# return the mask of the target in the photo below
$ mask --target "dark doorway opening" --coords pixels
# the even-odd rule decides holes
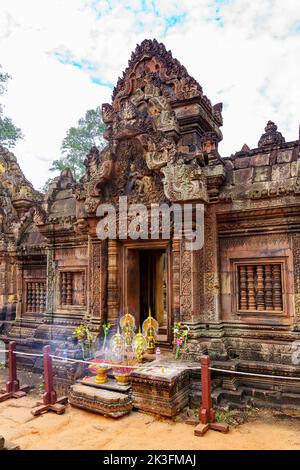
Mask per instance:
[[[168,258],[166,250],[162,249],[129,249],[127,257],[127,305],[130,313],[134,314],[138,325],[142,325],[143,321],[149,316],[149,307],[151,310],[151,315],[159,322],[159,340],[165,343],[168,339]]]

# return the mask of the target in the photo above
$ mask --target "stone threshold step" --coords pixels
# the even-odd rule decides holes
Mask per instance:
[[[132,408],[132,402],[128,395],[114,391],[101,389],[88,385],[84,385],[81,383],[77,383],[71,387],[69,397],[69,403],[74,406],[80,408],[96,413],[114,418],[118,418],[131,412]]]

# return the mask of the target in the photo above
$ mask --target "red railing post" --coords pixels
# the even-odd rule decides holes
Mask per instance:
[[[20,387],[19,381],[17,378],[17,373],[16,350],[16,342],[10,342],[8,346],[8,363],[9,369],[8,376],[9,374],[8,380],[6,384],[6,388],[3,390],[1,390],[0,398],[0,402],[4,401],[11,398],[20,398],[26,395],[30,387],[27,385]]]
[[[201,356],[201,378],[202,398],[202,402],[201,407],[199,411],[199,419],[202,424],[206,424],[215,421],[215,412],[212,407],[211,388],[210,360],[209,356]]]
[[[9,375],[9,379],[7,383],[6,384],[6,389],[7,393],[15,392],[19,391],[19,382],[17,379],[17,373],[16,356],[15,352],[16,348],[16,343],[14,342],[10,342],[8,346],[8,355]]]
[[[215,422],[216,413],[212,406],[211,385],[211,379],[210,360],[209,356],[205,355],[201,357],[201,385],[202,393],[201,406],[199,410],[199,424],[195,427],[194,431],[194,435],[198,436],[202,436],[206,433],[208,429],[211,429],[225,433],[229,432],[229,428],[228,424],[224,423]]]
[[[48,345],[43,348],[43,356],[44,374],[45,392],[43,395],[43,402],[45,405],[52,404],[56,403],[57,399],[57,395],[53,385],[53,371],[51,353],[50,346]]]
[[[56,412],[58,414],[64,413],[66,408],[64,403],[67,403],[67,397],[63,396],[64,397],[57,398],[57,394],[54,388],[53,375],[53,367],[52,363],[51,350],[49,345],[43,347],[43,355],[44,377],[45,391],[42,397],[43,401],[42,402],[38,402],[35,408],[30,411],[35,417],[43,413],[51,410]]]

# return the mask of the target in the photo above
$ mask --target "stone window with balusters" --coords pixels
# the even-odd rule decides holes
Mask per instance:
[[[283,263],[279,262],[246,262],[236,264],[237,290],[237,310],[241,313],[253,312],[262,313],[283,313],[284,308],[283,269]]]
[[[41,281],[31,280],[26,282],[26,313],[41,313],[45,311],[46,305],[46,281]]]
[[[59,280],[60,286],[60,303],[61,307],[77,306],[81,306],[85,305],[85,275],[83,271],[61,271]]]

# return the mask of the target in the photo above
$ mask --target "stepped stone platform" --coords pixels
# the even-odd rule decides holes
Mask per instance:
[[[84,409],[113,418],[119,418],[129,413],[132,409],[132,401],[128,394],[97,387],[80,383],[77,383],[70,387],[69,402],[70,404],[76,407]]]

